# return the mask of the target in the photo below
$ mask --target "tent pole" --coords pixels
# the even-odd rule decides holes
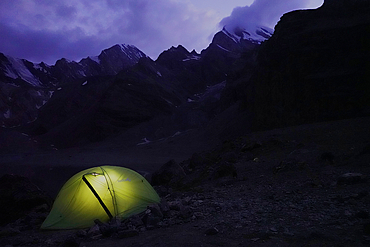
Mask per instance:
[[[82,179],[86,184],[92,192],[99,202],[111,220],[113,217],[113,216],[109,210],[100,197],[88,180],[85,178],[85,174],[84,176],[83,174]]]

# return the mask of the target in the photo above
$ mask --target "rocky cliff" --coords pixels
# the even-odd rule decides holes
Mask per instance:
[[[370,14],[370,1],[326,1],[318,10],[305,10],[295,11],[285,14],[278,23],[272,37],[262,45],[258,55],[256,70],[251,79],[246,81],[245,85],[249,90],[248,99],[243,99],[245,104],[254,114],[254,129],[264,129],[327,120],[348,118],[362,116],[370,114]]]

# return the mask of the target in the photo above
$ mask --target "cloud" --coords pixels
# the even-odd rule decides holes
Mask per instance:
[[[217,29],[218,18],[210,12],[197,10],[188,3],[175,0],[69,0],[52,1],[31,0],[0,0],[0,7],[0,52],[17,57],[25,58],[35,62],[43,61],[52,64],[58,59],[63,57],[74,60],[78,60],[89,55],[98,55],[101,50],[118,43],[132,44],[136,46],[154,59],[158,56],[160,52],[174,45],[183,44],[186,48],[199,50],[206,47],[210,41],[207,37]]]
[[[50,62],[54,63],[58,58],[67,57],[71,59],[80,59],[82,54],[86,51],[89,54],[95,51],[96,43],[90,43],[90,37],[81,35],[81,31],[78,28],[66,31],[62,33],[42,30],[31,30],[27,28],[21,27],[8,26],[0,24],[0,32],[4,38],[0,39],[0,48],[7,51],[5,53],[16,57],[25,58],[31,61],[39,62],[42,61]],[[79,37],[74,40],[71,37]]]
[[[39,62],[43,61],[49,64],[54,64],[56,60],[63,57],[77,61],[84,57],[98,55],[100,51],[119,43],[131,44],[136,46],[155,60],[163,50],[181,44],[190,50],[194,49],[200,51],[208,46],[215,32],[219,30],[218,24],[221,20],[215,11],[201,10],[193,6],[189,0],[71,0],[48,1],[39,0],[0,0],[0,52],[16,57],[25,58],[34,62]],[[221,25],[246,25],[251,22],[259,23],[267,26],[273,27],[284,12],[313,5],[319,6],[324,0],[255,0],[251,6],[235,8],[231,15],[221,21]],[[217,4],[213,0],[209,3]]]
[[[322,5],[324,0],[273,0],[275,1],[267,0],[255,0],[250,6],[240,7],[235,7],[230,16],[225,18],[220,21],[220,26],[229,26],[230,28],[241,27],[245,28],[251,25],[260,25],[269,27],[273,28],[284,13],[299,9],[316,8]]]

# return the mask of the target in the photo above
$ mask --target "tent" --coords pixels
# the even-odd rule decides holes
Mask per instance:
[[[149,204],[161,202],[159,196],[145,178],[136,172],[127,168],[115,166],[101,166],[83,170],[72,177],[64,184],[59,193],[48,216],[42,224],[41,229],[69,229],[90,227],[94,224],[94,220],[98,219],[103,222],[107,222],[114,217],[125,218],[141,212],[145,210]]]

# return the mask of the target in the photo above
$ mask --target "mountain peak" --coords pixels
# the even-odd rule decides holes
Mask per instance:
[[[142,57],[146,57],[146,55],[134,45],[122,44],[116,44],[109,48],[103,50],[99,56],[99,58],[103,54],[108,52],[109,53],[115,52],[119,53],[123,53],[128,56],[130,57],[131,56],[138,58],[138,59]]]
[[[250,26],[246,28],[238,27],[240,26],[234,27],[224,26],[222,30],[223,33],[225,34],[235,42],[240,43],[242,39],[243,40],[248,40],[254,43],[260,43],[270,38],[272,35],[274,31],[273,29],[267,27],[256,25],[250,25]]]
[[[166,51],[173,52],[179,52],[185,54],[189,54],[189,52],[186,48],[181,45],[179,45],[176,47],[172,46],[171,48]]]
[[[190,54],[188,50],[184,47],[182,45],[178,45],[177,47],[172,46],[171,48],[162,52],[158,57],[156,61],[160,63],[161,64],[165,63],[167,64],[170,60],[172,64],[173,63],[176,61],[182,61],[187,58]]]

